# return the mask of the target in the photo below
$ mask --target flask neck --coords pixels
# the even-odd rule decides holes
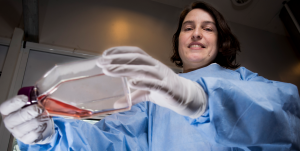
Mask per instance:
[[[18,91],[18,95],[24,95],[28,97],[28,101],[26,105],[24,107],[34,104],[38,104],[37,103],[38,98],[37,100],[38,93],[37,88],[33,86],[28,86],[30,87],[23,87]]]

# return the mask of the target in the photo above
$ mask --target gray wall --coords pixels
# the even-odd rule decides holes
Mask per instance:
[[[259,75],[263,76],[271,80],[282,81],[296,84],[300,88],[300,61],[296,54],[296,53],[287,37],[280,35],[257,29],[230,22],[230,26],[235,35],[237,36],[240,41],[241,45],[241,49],[242,53],[237,57],[242,66],[244,66],[250,70],[259,73]]]
[[[88,51],[100,54],[106,49],[113,46],[126,45],[131,45],[140,47],[154,57],[171,67],[176,67],[169,60],[171,53],[171,38],[177,26],[177,20],[181,9],[166,5],[149,0],[90,0],[85,1],[79,0],[41,0],[40,3],[40,43]],[[295,56],[294,51],[287,37],[261,30],[238,24],[229,22],[231,29],[241,42],[242,52],[238,57],[239,62],[247,68],[269,79],[288,82],[296,84],[300,87],[300,60]],[[19,26],[21,18],[21,0],[0,0],[0,37],[11,37],[14,27]]]
[[[18,27],[21,22],[22,8],[22,0],[0,0],[0,37],[8,38],[12,38],[13,32],[15,27]]]

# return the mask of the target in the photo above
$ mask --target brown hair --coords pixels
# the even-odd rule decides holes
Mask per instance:
[[[184,19],[189,12],[194,9],[201,9],[205,11],[211,15],[214,19],[215,20],[218,33],[218,46],[219,50],[217,55],[214,61],[213,62],[217,63],[222,67],[234,69],[240,66],[236,61],[236,55],[239,50],[240,53],[240,44],[236,37],[233,35],[230,29],[222,15],[216,9],[209,5],[205,3],[200,1],[196,1],[182,11],[180,15],[178,27],[176,32],[173,36],[172,43],[173,41],[173,55],[170,60],[176,64],[176,66],[183,67],[183,63],[179,55],[178,49],[179,37]]]

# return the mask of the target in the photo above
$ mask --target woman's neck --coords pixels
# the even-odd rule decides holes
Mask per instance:
[[[186,65],[183,65],[183,73],[185,73],[193,71],[207,66],[211,64],[210,62],[209,64],[201,65],[197,65],[199,66],[195,65],[191,66],[190,64],[190,66]]]

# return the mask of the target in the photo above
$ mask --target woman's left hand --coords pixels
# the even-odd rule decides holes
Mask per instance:
[[[102,68],[104,73],[109,76],[116,77],[128,77],[132,78],[128,82],[131,88],[138,89],[132,93],[132,102],[135,104],[144,101],[150,101],[156,104],[170,109],[180,114],[194,118],[201,116],[206,109],[207,103],[207,97],[202,87],[197,83],[181,77],[176,74],[168,67],[162,63],[148,55],[146,52],[137,47],[122,46],[124,47],[114,47],[105,51],[98,61],[98,66]]]

